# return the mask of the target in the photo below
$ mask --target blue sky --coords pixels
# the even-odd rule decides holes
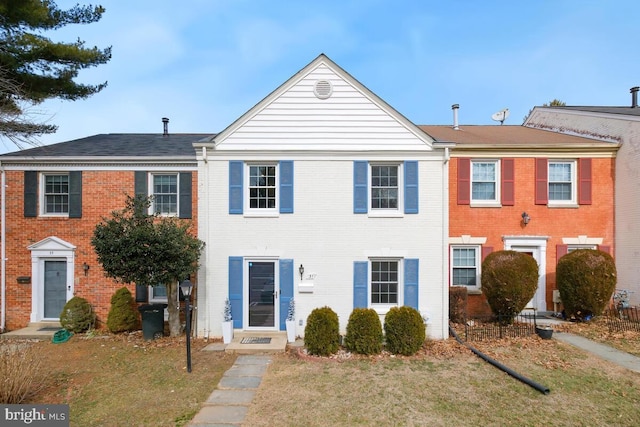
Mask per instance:
[[[159,0],[105,0],[96,2],[107,9],[100,22],[83,26],[69,26],[49,34],[52,38],[70,41],[80,38],[89,46],[113,46],[113,58],[108,64],[80,72],[79,80],[90,84],[108,80],[108,88],[88,99],[72,102],[53,100],[36,107],[42,117],[59,126],[58,133],[40,138],[44,145],[102,133],[141,133],[162,131],[161,117],[170,117],[169,132],[219,132],[320,54],[325,54],[415,124],[451,124],[452,118],[451,104],[458,103],[460,124],[495,124],[490,115],[506,107],[511,113],[505,124],[520,125],[530,109],[556,98],[570,105],[631,105],[630,87],[640,85],[639,27],[640,1],[547,0],[494,2],[470,0],[432,1],[337,1]],[[78,1],[57,0],[63,10]],[[0,151],[12,151],[16,148],[5,142]]]

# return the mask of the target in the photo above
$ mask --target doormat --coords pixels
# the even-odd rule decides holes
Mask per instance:
[[[241,344],[269,344],[272,338],[268,337],[246,337],[241,340]]]
[[[43,328],[39,328],[38,331],[49,332],[49,331],[53,332],[57,331],[61,329],[61,327],[41,327]]]

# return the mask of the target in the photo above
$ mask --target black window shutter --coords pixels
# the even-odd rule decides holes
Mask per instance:
[[[37,217],[38,212],[37,211],[38,177],[37,171],[24,171],[24,217]]]
[[[179,218],[192,219],[192,172],[182,172],[179,176]]]
[[[82,218],[82,171],[71,171],[69,174],[69,218]]]
[[[135,179],[134,177],[135,185],[135,195],[137,196],[139,195],[144,197],[148,197],[148,190],[147,171],[135,171]]]

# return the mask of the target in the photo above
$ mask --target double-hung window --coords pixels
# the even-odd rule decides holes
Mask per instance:
[[[371,274],[370,299],[372,307],[379,306],[388,306],[397,305],[399,300],[399,262],[396,260],[371,260]]]
[[[471,203],[499,203],[499,161],[483,160],[481,161],[472,161],[471,164],[472,171],[471,176]]]
[[[576,183],[575,162],[571,161],[549,161],[548,166],[548,199],[550,204],[576,204]]]
[[[69,174],[47,174],[49,173],[43,175],[42,183],[43,181],[43,214],[48,215],[65,215],[69,213]]]
[[[372,210],[392,210],[397,211],[399,206],[399,167],[396,165],[374,165],[371,165],[371,196],[370,205]]]
[[[247,169],[248,173],[248,209],[255,211],[276,211],[278,207],[277,198],[277,164],[250,164]]]
[[[471,290],[480,290],[480,246],[451,246],[451,286],[464,286]]]
[[[177,215],[178,211],[178,173],[174,174],[151,174],[153,193],[152,191],[153,201],[153,212],[163,215]]]

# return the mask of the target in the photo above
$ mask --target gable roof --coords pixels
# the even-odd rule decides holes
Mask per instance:
[[[617,115],[636,116],[640,117],[640,108],[636,107],[607,106],[546,106],[544,107],[534,107],[543,109],[541,108],[556,110],[579,111],[596,113]]]
[[[406,149],[411,145],[429,150],[433,141],[414,124],[372,92],[324,54],[320,54],[310,63],[291,77],[221,132],[198,145],[212,145],[218,150],[231,150],[272,149],[341,150],[361,146],[370,149]],[[316,90],[319,83],[329,86],[328,95],[322,97]]]
[[[136,158],[155,159],[187,159],[196,160],[196,153],[192,144],[197,141],[210,136],[212,134],[197,134],[100,134],[74,140],[32,148],[0,155],[0,161],[6,161],[14,159],[19,159],[23,160],[32,158],[47,159],[85,159],[89,158],[106,159],[132,159]]]

